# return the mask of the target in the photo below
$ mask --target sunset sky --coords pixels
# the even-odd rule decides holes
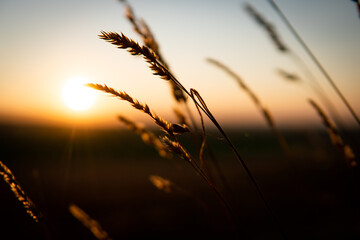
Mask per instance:
[[[94,83],[104,83],[116,89],[127,92],[133,97],[147,104],[159,115],[171,121],[176,120],[172,108],[177,105],[172,98],[167,82],[152,74],[144,60],[106,42],[97,36],[102,30],[121,32],[137,41],[142,42],[124,15],[124,5],[116,0],[65,0],[61,1],[49,0],[0,0],[0,121],[5,123],[102,127],[119,126],[115,116],[120,113],[140,122],[149,122],[148,117],[132,108],[128,103],[111,98],[99,92],[94,104],[88,109],[79,112],[69,108],[61,95],[66,81],[77,76]],[[160,46],[160,50],[178,79],[187,89],[194,88],[198,90],[217,119],[222,124],[266,126],[264,119],[249,98],[228,75],[204,60],[209,57],[219,60],[240,75],[247,84],[258,96],[271,113],[280,127],[296,126],[312,123],[320,124],[320,119],[306,100],[310,97],[323,104],[311,89],[311,82],[289,54],[281,53],[276,49],[266,33],[244,10],[244,0],[210,1],[129,0],[136,15],[144,19],[154,34]],[[355,110],[360,116],[360,44],[360,20],[354,1],[325,0],[304,1],[288,0],[276,0],[277,3],[335,81]],[[290,33],[266,0],[248,1],[275,27],[281,38],[306,64],[336,108],[344,122],[350,126],[356,126],[355,121],[328,83]],[[296,83],[285,81],[275,71],[279,68],[298,74],[304,79]]]

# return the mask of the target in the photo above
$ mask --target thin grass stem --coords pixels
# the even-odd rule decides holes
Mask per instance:
[[[43,222],[44,220],[43,216],[32,201],[31,201],[29,197],[24,191],[20,185],[15,178],[14,174],[11,171],[5,164],[0,161],[0,174],[3,178],[3,180],[7,183],[17,199],[23,206],[30,217],[36,222]]]
[[[294,35],[295,38],[303,48],[313,61],[322,73],[334,90],[346,106],[355,120],[360,126],[360,120],[359,118],[348,101],[337,86],[332,78],[317,58],[308,46],[289,21],[288,19],[282,11],[275,2],[274,0],[268,0],[268,2],[275,11],[277,13],[288,28],[290,32]]]
[[[99,37],[115,45],[119,48],[123,49],[127,49],[130,54],[135,55],[142,55],[148,64],[155,75],[159,75],[162,79],[172,81],[182,90],[190,97],[192,96],[189,91],[172,75],[170,71],[158,61],[158,58],[155,53],[145,46],[141,46],[133,40],[126,37],[123,33],[119,34],[114,32],[108,32],[102,31]],[[232,150],[236,157],[236,159],[244,169],[249,178],[253,184],[264,204],[275,221],[276,218],[272,211],[261,190],[258,184],[244,161],[228,136],[210,111],[206,106],[205,102],[200,103],[197,101],[193,101],[205,114],[215,126],[224,138]],[[280,225],[276,219],[276,222]]]
[[[260,111],[265,119],[271,130],[272,130],[278,141],[285,154],[288,156],[290,155],[290,151],[288,146],[285,140],[277,128],[274,120],[272,116],[269,111],[265,108],[263,104],[260,100],[258,96],[247,86],[240,76],[233,71],[229,68],[220,62],[216,60],[209,58],[208,57],[207,61],[221,69],[233,78],[249,97]]]
[[[74,204],[70,204],[69,209],[70,213],[79,221],[90,231],[91,231],[94,236],[95,237],[99,240],[111,240],[111,239],[108,234],[102,227],[99,223],[99,222],[93,219],[84,211],[76,205]]]

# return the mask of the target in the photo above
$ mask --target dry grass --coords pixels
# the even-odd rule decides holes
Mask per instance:
[[[179,108],[174,108],[173,110],[177,118],[179,123],[182,124],[189,126],[189,124],[186,117],[183,113],[183,112],[178,109]]]
[[[223,130],[199,93],[194,89],[187,90],[174,75],[169,69],[168,65],[162,56],[159,50],[159,46],[145,21],[137,19],[130,5],[125,1],[126,5],[126,17],[132,25],[136,33],[141,36],[144,46],[142,46],[122,33],[110,32],[102,31],[99,37],[104,40],[122,49],[126,49],[130,54],[142,56],[148,64],[153,73],[163,79],[171,82],[181,94],[185,94],[192,99],[198,111],[201,121],[203,142],[201,144],[199,157],[200,165],[177,139],[176,134],[181,134],[190,130],[185,126],[186,120],[185,116],[179,111],[176,114],[181,124],[174,124],[170,123],[153,113],[147,105],[141,103],[124,92],[117,91],[105,85],[95,84],[87,84],[91,87],[108,93],[121,99],[129,102],[135,108],[149,115],[169,136],[165,136],[161,138],[162,142],[167,149],[167,151],[179,156],[191,165],[195,171],[207,184],[213,190],[220,201],[230,215],[234,214],[232,208],[216,186],[211,176],[210,172],[203,164],[203,154],[206,144],[206,133],[202,113],[206,115],[217,128],[233,151],[238,161],[243,167],[256,189],[276,224],[281,225],[273,213],[253,175],[231,141]],[[209,62],[222,69],[234,78],[260,111],[268,124],[276,136],[285,153],[289,156],[289,149],[284,139],[278,130],[271,114],[257,96],[245,83],[239,76],[223,64],[210,58]],[[273,25],[266,20],[248,3],[245,7],[246,11],[264,28],[279,51],[286,53],[292,53],[288,47],[281,40]],[[171,191],[173,186],[170,181],[157,176],[151,176],[150,180],[159,188],[167,192]],[[144,136],[147,142],[150,134],[140,127],[124,118],[119,119],[139,135]],[[280,70],[279,74],[286,79],[294,82],[300,80],[299,76]],[[348,158],[353,156],[351,149],[347,145],[343,145],[343,152]],[[174,96],[178,102],[185,102],[185,96],[177,98],[174,90]],[[155,136],[153,140],[149,141],[157,148],[154,142],[158,140]]]
[[[175,111],[177,117],[182,125],[169,123],[150,111],[150,109],[146,104],[142,104],[125,93],[113,90],[105,85],[91,84],[89,86],[111,94],[129,102],[136,108],[148,114],[169,136],[161,136],[162,146],[166,146],[167,151],[179,156],[188,163],[216,194],[219,200],[236,222],[234,212],[223,195],[217,187],[210,173],[209,169],[205,166],[203,157],[206,144],[206,134],[202,112],[206,115],[217,128],[233,151],[238,161],[243,167],[256,189],[276,224],[281,228],[276,216],[273,213],[255,179],[244,161],[208,107],[205,101],[198,92],[194,89],[187,90],[174,75],[169,69],[169,65],[167,64],[159,50],[159,46],[145,21],[138,19],[135,15],[133,10],[127,1],[123,1],[126,5],[126,17],[132,25],[135,32],[141,36],[144,46],[142,46],[122,33],[110,32],[101,31],[100,38],[109,42],[119,48],[128,50],[129,54],[142,56],[148,64],[153,74],[157,75],[161,78],[170,82],[176,88],[173,88],[173,94],[178,102],[186,102],[185,94],[192,99],[200,117],[202,130],[202,139],[199,156],[199,161],[201,165],[180,142],[175,133],[183,133],[189,130],[187,127],[175,131],[175,126],[187,126],[186,122],[186,117],[179,110]],[[223,70],[236,80],[241,89],[246,93],[262,114],[268,124],[276,136],[284,152],[289,156],[290,151],[285,140],[278,130],[274,120],[271,114],[258,97],[239,76],[223,64],[218,61],[212,59],[208,59],[210,63],[215,65]],[[307,71],[305,64],[284,43],[275,29],[273,25],[269,22],[249,4],[245,4],[245,9],[267,33],[274,44],[279,51],[293,56],[298,63],[303,64],[303,68]],[[317,109],[323,120],[335,145],[341,148],[347,160],[351,166],[356,166],[355,157],[350,147],[344,144],[324,113],[313,101],[309,102]],[[150,180],[157,188],[166,192],[170,192],[174,190],[175,186],[172,182],[161,177],[152,175]],[[122,118],[121,120],[138,134],[148,139],[150,134],[134,123]],[[301,81],[298,75],[281,70],[277,72],[287,80],[294,82]],[[326,100],[326,95],[319,90],[317,92],[322,98]],[[156,147],[155,141],[159,141],[154,135],[154,141],[149,141]],[[182,94],[177,96],[176,91]],[[195,121],[192,119],[193,126]],[[282,229],[279,230],[284,234]]]
[[[114,32],[108,32],[102,31],[99,37],[122,49],[126,49],[133,55],[142,55],[148,64],[154,75],[158,75],[163,79],[172,81],[175,85],[189,96],[190,94],[183,86],[174,76],[164,64],[160,62],[160,57],[153,51],[149,48],[145,46],[141,46],[133,40],[126,37],[123,33],[119,34]]]
[[[106,32],[102,31],[100,38],[105,40],[115,45],[119,48],[123,49],[127,49],[132,55],[142,55],[146,61],[150,64],[150,68],[156,76],[157,74],[163,79],[172,81],[190,97],[192,97],[195,105],[201,109],[213,123],[220,132],[224,137],[227,142],[234,152],[238,161],[244,166],[245,164],[240,156],[240,155],[228,137],[207,106],[206,107],[205,101],[198,102],[188,90],[171,74],[169,70],[158,61],[158,56],[148,48],[145,46],[141,46],[137,43],[131,39],[127,38],[123,33],[119,34],[112,32]],[[124,95],[122,92],[117,92],[113,89],[99,84],[91,84],[87,86],[93,87],[98,89],[112,94],[119,97],[124,100],[131,102],[135,108],[142,109],[149,107],[139,104],[134,105],[131,97],[126,94]],[[199,96],[201,94],[196,94]],[[125,98],[122,96],[121,95],[125,96]]]
[[[314,108],[320,116],[323,122],[323,123],[327,130],[332,143],[335,146],[343,152],[345,158],[348,165],[352,167],[354,167],[358,164],[355,160],[355,156],[350,146],[346,145],[343,141],[339,133],[337,128],[327,115],[321,108],[314,100],[309,99],[309,102]]]
[[[97,221],[93,219],[85,212],[80,208],[74,204],[70,204],[69,209],[70,213],[78,220],[88,229],[90,230],[95,237],[99,240],[111,240],[111,239],[108,234],[101,226]]]
[[[155,148],[158,152],[161,157],[167,158],[171,158],[171,154],[169,153],[167,149],[159,139],[154,133],[148,130],[123,116],[119,115],[118,117],[119,121],[123,122],[127,127],[136,133],[141,136],[142,140],[147,144]]]
[[[147,104],[140,103],[139,101],[133,98],[125,92],[119,91],[117,91],[114,89],[105,85],[88,83],[87,86],[110,94],[121,99],[122,100],[129,102],[134,108],[139,110],[145,113],[151,117],[158,126],[159,126],[167,133],[171,136],[177,135],[178,134],[182,134],[189,131],[188,127],[184,125],[170,123],[165,120],[157,115],[153,112],[152,112]]]
[[[277,128],[274,120],[271,114],[270,113],[254,92],[254,91],[250,89],[240,76],[233,71],[229,68],[220,62],[216,60],[209,58],[208,57],[207,61],[221,69],[229,75],[237,82],[240,87],[249,97],[260,111],[265,119],[267,123],[274,133],[282,148],[285,154],[289,155],[290,153],[288,146],[285,140]]]
[[[149,64],[152,71],[154,75],[158,75],[162,79],[171,81],[175,84],[184,92],[191,98],[191,94],[174,76],[159,60],[159,58],[152,50],[145,46],[141,46],[133,40],[126,37],[123,33],[119,34],[114,32],[108,32],[102,31],[99,37],[122,49],[127,49],[130,54],[135,55],[140,55],[144,57],[145,61]],[[196,101],[194,101],[196,105],[198,105],[205,114],[214,122],[215,118],[207,111]],[[217,126],[219,124],[213,123]]]
[[[235,155],[237,162],[242,166],[266,207],[269,213],[273,218],[275,222],[278,222],[260,188],[252,173],[234,145],[205,103],[205,102],[198,92],[194,89],[188,91],[170,72],[165,66],[161,64],[158,57],[155,53],[145,46],[141,46],[133,40],[128,38],[124,34],[120,34],[113,32],[108,32],[102,31],[99,37],[122,49],[127,49],[131,55],[141,55],[150,66],[150,68],[155,75],[159,75],[162,79],[172,81],[185,93],[190,97],[192,97],[194,104],[206,115],[218,130]],[[216,193],[219,199],[224,205],[228,211],[229,215],[235,214],[230,210],[231,208],[227,203],[220,193],[206,175],[193,164],[192,158],[186,158],[188,156],[182,147],[177,141],[173,134],[168,134],[175,139],[175,141],[165,138],[164,140],[170,149],[181,156],[190,163],[199,174],[202,175],[208,184]],[[87,85],[93,87],[119,97],[124,100],[131,102],[133,106],[149,114],[148,107],[140,104],[139,106],[133,104],[134,100],[129,99],[127,93],[125,98],[122,97],[122,92],[118,92],[104,85],[94,84]],[[166,132],[168,128],[166,122],[157,122],[152,115],[154,121],[161,125]],[[189,92],[197,92],[196,98],[193,98],[193,94]],[[264,114],[269,117],[266,111]]]
[[[159,49],[159,45],[156,40],[154,35],[152,32],[149,27],[143,19],[138,19],[134,13],[134,12],[131,6],[128,1],[121,1],[125,3],[125,15],[133,27],[134,31],[141,37],[144,45],[150,49],[157,55],[160,62],[169,70],[169,66],[165,60]],[[171,89],[172,89],[172,93],[176,101],[180,103],[182,102],[186,102],[187,100],[183,92],[174,82],[170,81]]]
[[[166,193],[179,193],[188,197],[196,201],[199,205],[200,206],[205,209],[208,209],[208,206],[206,202],[205,202],[196,195],[177,185],[168,179],[166,179],[158,175],[150,175],[149,178],[150,181],[158,190],[163,191]]]
[[[284,41],[280,41],[281,38],[278,32],[276,32],[274,26],[252,6],[249,4],[245,4],[245,9],[255,20],[261,27],[263,27],[272,40],[278,50],[282,53],[286,53],[289,58],[297,65],[304,75],[304,79],[308,80],[313,92],[317,94],[328,110],[335,119],[339,126],[342,125],[339,115],[334,105],[310,70],[307,65],[299,55],[287,46],[285,47]],[[268,0],[271,6],[279,13],[283,20],[290,30],[301,44],[314,60],[315,62],[328,80],[334,87],[333,81],[322,66],[317,60],[310,50],[289,23],[278,7],[274,1]],[[282,70],[277,72],[285,79],[294,81],[300,77],[294,74],[290,74]],[[341,94],[337,93],[341,96]]]
[[[317,67],[319,69],[330,85],[336,93],[347,108],[353,117],[360,126],[360,119],[349,102],[345,96],[339,88],[333,79],[324,67],[311,50],[300,35],[292,25],[288,19],[283,12],[275,2],[274,0],[267,0],[270,5],[279,16],[283,22],[301,46],[309,56]]]
[[[278,70],[277,68],[277,73],[284,79],[288,81],[294,82],[298,82],[302,80],[301,79],[297,74],[288,72],[284,70],[279,68]]]
[[[25,193],[20,185],[16,180],[15,177],[9,168],[4,164],[0,161],[0,174],[3,178],[6,183],[7,183],[17,199],[23,206],[28,214],[34,221],[38,222],[43,220],[43,216],[42,215],[35,205],[30,199],[28,195]]]
[[[167,193],[174,191],[175,186],[172,182],[167,179],[161,177],[157,175],[150,175],[149,179],[154,186],[158,189],[163,191]]]
[[[231,208],[209,177],[198,165],[194,159],[190,154],[181,144],[174,135],[182,134],[190,130],[184,125],[174,124],[170,123],[153,113],[147,105],[141,103],[126,93],[121,91],[117,91],[105,85],[95,84],[87,84],[87,86],[110,94],[128,102],[135,108],[149,115],[155,122],[158,125],[172,138],[172,140],[165,136],[161,138],[162,142],[164,143],[168,150],[168,151],[178,155],[190,164],[196,172],[196,173],[200,175],[210,187],[210,188],[214,190],[217,196],[221,202],[226,208],[229,214],[231,214]],[[203,109],[211,114],[204,101],[196,90],[191,89],[191,95],[195,103],[196,101],[194,94],[195,94],[201,105]],[[204,148],[204,142],[201,147]]]
[[[238,162],[243,168],[259,194],[269,212],[278,225],[281,226],[276,216],[271,209],[251,171],[208,107],[206,102],[197,90],[191,88],[187,90],[171,71],[159,49],[159,45],[149,27],[144,20],[138,18],[129,3],[124,0],[125,5],[125,15],[133,27],[134,31],[141,36],[143,46],[121,33],[102,31],[99,37],[121,49],[126,49],[130,54],[143,57],[153,73],[171,84],[173,95],[178,104],[187,104],[192,101],[187,101],[188,97],[193,101],[201,121],[201,131],[197,132],[196,125],[188,110],[188,114],[194,128],[190,128],[188,118],[176,107],[174,111],[179,123],[172,123],[159,116],[146,104],[142,103],[125,92],[116,90],[104,84],[89,83],[87,86],[111,95],[129,103],[134,108],[148,115],[163,131],[165,136],[158,136],[140,124],[120,114],[117,119],[141,137],[144,142],[156,149],[161,157],[170,158],[176,155],[188,163],[195,172],[213,191],[221,204],[236,225],[240,217],[223,193],[211,173],[210,169],[206,164],[204,153],[207,147],[207,135],[203,117],[204,113],[220,132],[223,138],[231,148],[235,155]],[[289,148],[283,137],[278,130],[272,115],[252,89],[246,84],[240,76],[219,61],[212,59],[207,59],[210,63],[218,67],[231,76],[248,96],[261,113],[276,136],[285,153],[289,155]],[[343,154],[348,165],[354,168],[357,164],[354,153],[350,146],[344,143],[336,126],[315,101],[308,100],[320,116],[332,142]],[[10,170],[0,160],[0,174],[11,189],[17,199],[21,203],[33,220],[40,222],[44,218],[27,195],[26,195]],[[245,4],[245,9],[267,33],[273,43],[280,52],[293,54],[291,50],[281,39],[274,26],[249,4]],[[111,239],[108,234],[97,221],[93,219],[85,212],[74,204],[70,204],[69,209],[70,213],[84,225],[98,239]],[[204,204],[198,197],[179,187],[168,179],[152,174],[149,179],[156,188],[167,193],[178,191],[193,197]],[[199,145],[199,157],[197,158],[185,147],[179,135],[190,132],[203,140]],[[294,82],[302,81],[298,75],[279,69],[278,72],[280,76],[289,81]],[[226,184],[226,177],[219,170],[219,175]]]
[[[274,26],[263,17],[251,4],[247,3],[244,5],[244,9],[248,12],[251,17],[253,17],[258,24],[265,29],[270,38],[275,45],[279,51],[286,52],[290,51],[289,50],[289,49],[282,41]]]
[[[159,61],[163,64],[163,66],[169,69],[169,66],[165,60],[159,49],[159,45],[156,40],[155,37],[149,27],[143,19],[138,19],[135,15],[133,10],[130,4],[126,1],[123,1],[126,3],[125,8],[125,15],[133,27],[134,31],[140,35],[145,46],[152,50],[157,56]],[[170,81],[171,89],[172,89],[172,93],[176,101],[180,103],[182,102],[186,102],[187,100],[182,90],[172,81]]]

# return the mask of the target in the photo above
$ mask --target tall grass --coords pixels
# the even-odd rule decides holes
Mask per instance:
[[[94,236],[95,237],[99,240],[111,240],[111,239],[108,234],[102,227],[99,223],[99,222],[90,217],[87,213],[76,205],[74,204],[70,204],[69,207],[69,212],[79,221],[90,231],[91,231]]]
[[[125,49],[132,55],[140,56],[144,58],[153,74],[171,83],[174,96],[178,103],[185,103],[188,96],[192,100],[197,110],[200,117],[202,129],[202,142],[199,151],[199,158],[197,161],[182,144],[177,137],[177,134],[183,134],[191,129],[187,127],[187,120],[183,113],[178,110],[177,114],[180,124],[172,124],[154,114],[146,104],[142,104],[125,93],[126,92],[117,91],[105,85],[97,84],[89,84],[87,85],[98,90],[103,91],[127,101],[135,108],[149,115],[163,130],[167,136],[156,136],[152,135],[151,140],[154,148],[159,150],[159,144],[153,144],[159,140],[166,146],[167,151],[179,156],[191,165],[195,171],[207,184],[215,193],[229,214],[233,216],[233,220],[237,218],[233,209],[219,189],[211,176],[210,171],[206,166],[203,159],[206,142],[206,132],[202,115],[204,114],[212,123],[217,129],[235,154],[236,159],[244,169],[252,183],[273,219],[278,226],[282,235],[285,236],[285,233],[281,226],[282,225],[277,219],[251,171],[230,139],[223,129],[198,91],[191,88],[187,90],[171,71],[168,64],[159,50],[159,46],[145,21],[137,18],[131,6],[127,1],[122,1],[125,3],[126,17],[132,25],[135,32],[141,36],[144,45],[139,44],[122,33],[102,31],[99,37],[121,49]],[[308,77],[314,84],[313,89],[328,106],[331,112],[334,110],[330,101],[300,58],[293,52],[289,46],[284,43],[273,25],[271,24],[249,4],[245,4],[245,9],[256,21],[259,25],[263,27],[278,50],[291,56],[306,73]],[[272,129],[285,153],[289,155],[290,150],[285,140],[279,131],[273,117],[260,99],[237,74],[226,66],[218,61],[213,59],[208,59],[208,61],[223,70],[237,81],[240,87],[249,97],[262,114],[270,128]],[[330,123],[329,119],[315,102],[311,99],[310,103],[316,110],[319,114],[328,130],[330,136],[336,146],[341,148],[350,166],[356,166],[355,157],[350,147],[343,143],[334,125]],[[170,192],[172,188],[171,182],[157,177],[152,177],[151,180],[154,184],[159,186],[165,191]],[[144,136],[148,139],[150,134],[124,118],[120,118],[127,126],[138,134]],[[300,77],[295,74],[287,72],[281,69],[277,72],[286,79],[295,82],[300,80]],[[192,125],[196,125],[193,117],[192,119]],[[273,1],[269,1],[274,5]]]
[[[353,108],[345,96],[335,82],[328,72],[305,42],[301,36],[296,30],[290,22],[286,16],[274,0],[267,0],[270,5],[275,11],[279,16],[289,30],[301,46],[309,56],[321,72],[328,82],[333,89],[345,105],[350,112],[353,117],[360,126],[360,119],[357,115]]]
[[[126,50],[132,55],[142,57],[148,65],[152,73],[170,84],[173,96],[178,104],[174,110],[178,123],[171,122],[156,114],[152,107],[131,96],[124,91],[117,90],[105,84],[93,83],[85,84],[87,86],[107,94],[129,104],[135,109],[149,117],[161,131],[160,133],[151,131],[135,120],[131,120],[124,114],[118,116],[119,122],[123,123],[132,131],[141,137],[142,141],[155,149],[162,158],[169,159],[176,157],[181,158],[211,190],[230,220],[229,224],[234,224],[238,232],[242,232],[241,215],[232,200],[213,175],[204,151],[211,150],[207,144],[208,136],[203,117],[207,117],[220,134],[222,139],[234,154],[236,162],[241,166],[268,212],[283,238],[287,238],[286,230],[283,226],[284,222],[278,219],[278,214],[274,210],[248,164],[243,158],[238,149],[225,131],[212,112],[204,97],[195,88],[186,88],[175,76],[161,52],[154,35],[145,21],[137,17],[128,1],[124,0],[126,17],[132,26],[134,31],[141,37],[143,44],[138,43],[124,34],[110,31],[100,31],[99,38],[108,42],[120,49]],[[258,109],[273,132],[287,156],[291,153],[291,149],[278,129],[273,116],[257,94],[245,82],[239,75],[218,60],[208,59],[208,62],[223,70],[234,79]],[[353,150],[340,135],[338,128],[327,114],[315,100],[309,99],[308,103],[314,108],[325,128],[333,145],[341,152],[347,164],[352,168],[358,167],[357,160]],[[33,220],[37,222],[43,221],[43,216],[18,183],[9,168],[0,161],[0,175]],[[284,43],[276,29],[258,12],[248,3],[245,8],[260,26],[264,28],[277,49],[282,53],[292,52],[291,47]],[[92,219],[87,213],[74,204],[70,204],[68,210],[78,220],[98,239],[110,239],[109,235],[96,220]],[[199,199],[197,195],[180,187],[168,179],[155,175],[150,175],[149,180],[156,188],[167,193],[177,192],[191,197],[210,210],[203,201]],[[346,105],[348,105],[346,99],[338,89],[311,51],[299,36],[298,39],[311,56]],[[192,134],[202,142],[194,145],[199,157],[194,154],[188,146],[182,141],[185,134]],[[279,68],[278,73],[284,78],[293,82],[302,80],[297,74],[291,73]],[[269,2],[279,14],[295,35],[298,35],[274,1],[269,0]],[[227,176],[220,170],[219,166],[215,166],[223,184],[227,184]],[[199,124],[191,114],[191,107],[196,108]],[[186,106],[188,112],[184,113],[178,107]],[[256,146],[260,151],[262,146]],[[201,125],[200,131],[196,126]],[[359,121],[355,113],[354,118]],[[348,109],[352,111],[350,104]],[[245,191],[239,194],[247,194]]]
[[[124,116],[120,115],[118,117],[119,121],[123,122],[130,129],[139,135],[140,135],[143,141],[144,142],[149,145],[156,149],[161,157],[166,158],[170,158],[172,157],[169,151],[154,133],[146,129],[142,126],[130,120]]]
[[[234,79],[238,84],[241,89],[247,94],[252,101],[262,114],[270,128],[273,132],[277,138],[278,141],[283,150],[286,155],[290,155],[290,151],[288,146],[284,138],[280,132],[279,131],[276,125],[273,117],[270,113],[268,109],[267,109],[259,98],[254,92],[243,80],[242,78],[229,68],[222,63],[217,60],[212,59],[208,57],[207,61],[221,69]]]
[[[339,114],[331,100],[321,86],[318,81],[314,76],[307,66],[307,64],[299,56],[289,45],[285,43],[280,34],[276,29],[274,25],[270,22],[259,12],[251,4],[247,3],[244,6],[245,11],[249,13],[249,14],[265,31],[273,43],[276,48],[282,54],[284,54],[290,58],[296,65],[303,74],[306,80],[308,80],[312,90],[319,98],[324,104],[328,110],[337,122],[339,126],[343,127],[341,119]],[[285,76],[288,80],[290,75],[286,74],[284,76],[284,70],[279,72],[283,77]],[[274,1],[269,1],[272,6],[276,5]],[[276,8],[277,12],[281,9]],[[307,50],[310,51],[310,49]]]
[[[132,55],[139,55],[143,57],[148,64],[154,75],[157,75],[164,80],[171,81],[175,84],[186,94],[192,99],[196,107],[205,114],[218,130],[234,153],[237,161],[243,168],[259,195],[265,206],[275,222],[281,229],[280,224],[260,188],[260,187],[252,173],[234,145],[214,116],[199,93],[194,89],[187,90],[169,70],[159,61],[159,57],[152,50],[145,46],[140,46],[138,43],[124,35],[123,33],[119,34],[114,32],[108,32],[102,31],[99,37],[104,40],[116,46],[121,49],[126,49]],[[178,141],[175,136],[176,133],[183,133],[188,131],[188,127],[169,123],[150,111],[150,109],[146,104],[142,104],[138,101],[134,99],[124,92],[118,91],[104,85],[91,83],[86,85],[95,89],[109,93],[132,104],[133,107],[147,114],[166,132],[167,132],[172,139],[165,137],[164,136],[163,141],[171,151],[179,155],[189,163],[193,168],[205,181],[216,194],[227,210],[230,215],[234,214],[231,207],[210,179],[196,163],[191,156]]]
[[[214,192],[218,198],[220,202],[226,210],[229,216],[232,216],[234,222],[236,222],[236,217],[234,216],[234,212],[232,208],[222,194],[209,177],[204,171],[197,163],[197,162],[183,146],[179,141],[175,135],[187,133],[190,130],[184,125],[174,124],[168,122],[151,111],[149,105],[141,103],[126,93],[121,91],[117,91],[105,85],[95,84],[89,83],[87,86],[110,94],[128,102],[135,108],[150,116],[154,121],[168,136],[160,137],[164,145],[167,146],[167,151],[175,154],[179,156],[187,162],[194,170],[207,184]],[[205,104],[201,101],[202,105],[207,108]],[[123,117],[121,120],[127,121]],[[134,123],[130,126],[134,128]],[[144,131],[141,131],[141,134],[144,134]],[[125,123],[129,124],[129,120]],[[199,95],[197,96],[201,99]],[[146,133],[148,136],[150,134]]]
[[[342,137],[341,137],[337,128],[333,122],[331,121],[329,117],[325,112],[314,100],[310,99],[309,98],[309,102],[311,106],[315,109],[321,118],[323,123],[327,130],[330,138],[333,145],[339,149],[343,154],[345,158],[346,162],[350,167],[354,167],[358,165],[355,159],[355,156],[350,146],[344,143]]]
[[[134,31],[140,35],[145,46],[152,50],[157,56],[159,61],[168,69],[170,69],[168,64],[163,56],[160,51],[159,45],[156,40],[155,37],[149,27],[143,19],[138,19],[135,15],[133,10],[129,2],[127,1],[121,1],[125,3],[125,15],[133,27]],[[187,99],[184,94],[178,86],[172,81],[168,82],[170,83],[173,95],[175,99],[178,103],[184,103],[188,100]]]
[[[4,163],[0,161],[0,174],[5,182],[6,182],[17,199],[23,206],[30,217],[36,222],[42,221],[44,220],[43,216],[29,197],[24,191],[20,185],[15,178],[14,174],[11,171]]]

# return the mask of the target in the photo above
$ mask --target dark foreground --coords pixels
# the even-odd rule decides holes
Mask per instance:
[[[228,130],[235,145],[259,184],[264,195],[277,221],[271,216],[242,167],[238,164],[229,148],[216,132],[210,134],[209,146],[219,162],[228,182],[230,190],[220,184],[220,188],[233,208],[232,214],[236,217],[236,225],[232,223],[213,192],[185,161],[176,157],[170,160],[160,158],[152,148],[146,145],[132,132],[125,130],[84,130],[52,128],[9,126],[1,126],[0,145],[1,159],[12,171],[17,179],[45,217],[47,224],[37,224],[29,217],[1,178],[0,185],[1,239],[95,239],[89,230],[70,214],[68,210],[69,204],[74,203],[99,222],[113,239],[193,239],[197,238],[242,239],[282,239],[281,230],[287,239],[360,239],[360,223],[359,172],[347,168],[341,153],[331,145],[326,132],[313,130],[284,132],[293,156],[289,158],[284,157],[274,137],[267,131],[245,130]],[[168,179],[184,190],[167,193],[155,188],[149,180],[149,176],[155,174]],[[183,140],[196,158],[198,154],[189,138],[185,136]],[[348,139],[359,139],[359,132],[349,132]],[[351,146],[356,150],[357,145]]]

